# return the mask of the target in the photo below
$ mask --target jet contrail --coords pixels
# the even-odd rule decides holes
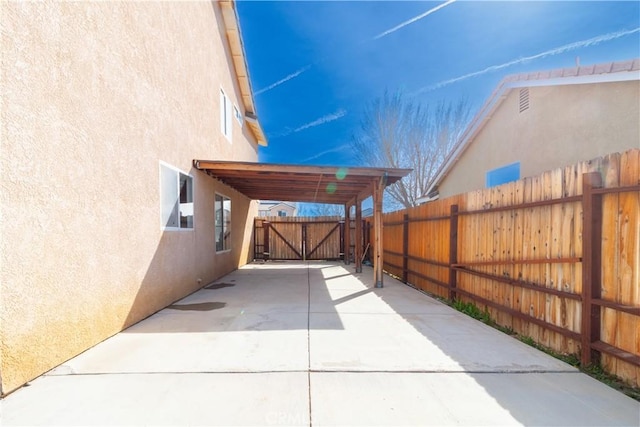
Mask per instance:
[[[327,150],[324,151],[302,160],[302,162],[307,162],[321,157],[327,154],[344,151],[350,148],[350,144],[344,144],[337,147]]]
[[[302,125],[294,129],[287,127],[284,131],[271,135],[270,137],[274,138],[287,136],[294,133],[313,127],[333,121],[338,119],[346,115],[346,110],[341,109],[333,113],[326,115],[308,123]]]
[[[370,40],[377,40],[423,18],[443,8],[456,1],[457,0],[449,0],[425,12],[402,23],[390,29],[385,31],[374,37]],[[314,64],[310,64],[304,67],[266,87],[254,92],[254,96],[256,96],[273,89],[278,86],[292,79],[309,70]]]
[[[470,73],[462,76],[439,82],[434,85],[422,88],[412,93],[413,95],[438,89],[456,82],[497,70],[529,61],[559,54],[580,48],[599,44],[600,43],[612,40],[635,33],[640,32],[640,27],[630,30],[623,30],[594,37],[590,39],[580,41],[568,44],[542,52],[538,54],[513,60],[505,63],[488,67],[482,70]]]
[[[270,90],[296,77],[303,73],[311,68],[311,65],[308,65],[304,67],[276,82],[266,87],[255,92],[254,91],[254,95],[258,95],[262,93]]]
[[[346,115],[346,110],[340,109],[334,113],[326,115],[318,119],[303,125],[293,130],[293,133],[329,122],[336,120]]]
[[[429,15],[447,6],[456,1],[457,0],[450,0],[437,6],[427,11],[404,22],[398,25],[375,36],[372,40],[377,40],[396,31]]]

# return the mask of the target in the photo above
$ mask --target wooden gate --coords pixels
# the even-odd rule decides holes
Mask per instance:
[[[291,260],[344,260],[345,232],[345,220],[339,217],[259,217],[254,220],[254,259]],[[351,236],[355,238],[352,224],[350,228]]]

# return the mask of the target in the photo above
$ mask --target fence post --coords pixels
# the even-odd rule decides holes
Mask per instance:
[[[269,240],[270,228],[270,224],[268,221],[264,221],[263,224],[263,257],[265,261],[269,259],[270,253],[270,245]]]
[[[306,257],[307,237],[307,225],[306,223],[302,223],[301,231],[302,235],[301,249],[302,255],[302,260],[306,262]]]
[[[598,354],[592,351],[591,344],[600,340],[601,318],[601,311],[599,306],[592,303],[593,299],[599,299],[601,295],[601,259],[602,225],[602,195],[594,193],[594,189],[602,187],[602,177],[597,171],[583,174],[583,192],[582,196],[583,216],[583,242],[582,265],[582,308],[581,331],[581,363],[583,367],[590,365],[594,359],[598,358]]]
[[[458,231],[458,204],[450,205],[450,220],[449,218],[450,226],[449,259],[449,300],[453,301],[457,298],[457,294],[455,290],[457,286],[457,275],[453,265],[457,263],[457,253]]]
[[[344,262],[346,265],[350,265],[351,231],[350,226],[351,222],[350,215],[350,206],[347,204],[345,204],[345,218],[343,228],[343,234],[344,256]]]
[[[344,223],[340,221],[339,234],[340,232],[339,238],[340,242],[339,243],[340,246],[339,251],[339,256],[342,256],[343,261],[345,261],[345,252],[344,248],[345,244],[344,239]]]
[[[403,224],[403,262],[402,279],[405,284],[408,283],[408,264],[409,230],[409,215],[404,213]]]

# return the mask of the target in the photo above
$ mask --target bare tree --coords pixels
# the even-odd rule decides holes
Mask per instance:
[[[415,206],[417,199],[424,195],[438,168],[463,132],[470,118],[470,109],[466,100],[455,103],[438,102],[434,107],[428,105],[424,107],[412,101],[404,99],[400,93],[392,94],[385,92],[383,96],[372,102],[365,110],[361,124],[360,132],[352,139],[352,147],[359,163],[374,167],[410,168],[414,171],[408,176],[387,188],[387,192],[392,199],[405,207]]]

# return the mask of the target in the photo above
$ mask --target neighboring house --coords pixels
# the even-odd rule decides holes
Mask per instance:
[[[369,217],[373,216],[373,208],[364,208],[366,209],[362,209],[361,217]]]
[[[0,3],[1,64],[0,73],[2,154],[1,158],[0,231],[1,268],[0,283],[0,393],[6,393],[249,261],[252,223],[257,211],[257,203],[192,167],[193,159],[257,161],[258,145],[267,143],[258,123],[233,2],[4,2]]]
[[[297,204],[293,203],[286,202],[270,201],[259,201],[259,216],[262,217],[278,216],[282,217],[287,216],[296,216],[298,211]]]
[[[423,201],[446,197],[515,180],[611,153],[640,147],[640,59],[626,61],[507,76],[498,86],[471,123],[430,184]]]

